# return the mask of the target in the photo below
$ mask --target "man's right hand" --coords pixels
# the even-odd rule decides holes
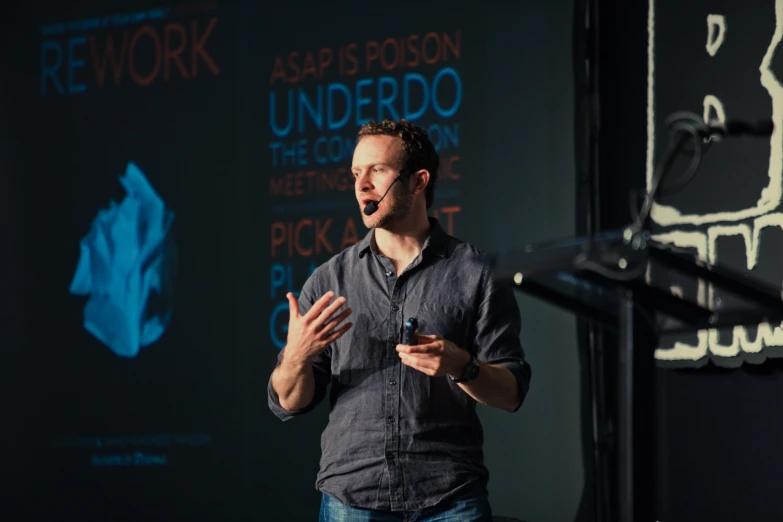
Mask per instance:
[[[349,322],[341,326],[339,325],[351,314],[351,309],[347,308],[335,316],[336,311],[347,302],[343,296],[338,298],[330,304],[335,292],[329,291],[314,303],[312,307],[304,315],[300,314],[298,302],[295,296],[291,292],[286,295],[289,302],[289,321],[285,358],[288,363],[300,365],[309,364],[312,359],[321,352],[331,343],[338,339],[348,331],[353,325]]]

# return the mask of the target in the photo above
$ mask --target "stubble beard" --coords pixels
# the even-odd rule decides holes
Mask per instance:
[[[384,213],[378,216],[379,210],[375,215],[367,216],[362,214],[363,221],[366,227],[371,229],[376,228],[386,228],[390,225],[405,218],[410,212],[413,201],[413,195],[407,191],[403,191],[399,194],[391,193],[383,200],[387,203],[387,207]]]

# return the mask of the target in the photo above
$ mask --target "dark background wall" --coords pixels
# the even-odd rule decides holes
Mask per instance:
[[[0,25],[0,44],[2,48],[0,55],[8,66],[7,72],[0,76],[0,240],[3,246],[3,254],[0,258],[0,326],[4,333],[3,356],[10,362],[0,367],[0,408],[7,413],[9,419],[20,419],[24,414],[24,403],[15,399],[24,388],[24,374],[10,363],[23,349],[21,339],[21,322],[24,304],[20,274],[24,263],[24,253],[20,245],[24,224],[21,216],[22,200],[18,167],[22,158],[19,149],[22,136],[19,126],[22,121],[19,107],[15,102],[20,94],[17,88],[21,76],[16,67],[18,63],[11,45],[18,33],[10,21],[4,20]],[[24,423],[11,421],[5,424],[0,436],[0,444],[8,448],[20,448],[24,440]],[[8,473],[0,474],[0,487],[11,494],[18,492],[13,471],[18,469],[23,461],[19,451],[8,451]]]
[[[575,234],[574,85],[572,69],[572,35],[573,5],[556,2],[533,2],[520,9],[519,16],[511,16],[502,8],[488,13],[489,45],[496,49],[519,49],[519,54],[511,66],[508,53],[487,52],[486,79],[505,68],[509,72],[501,82],[488,81],[493,91],[483,98],[488,127],[500,131],[487,133],[482,152],[486,205],[482,205],[481,228],[465,228],[472,240],[489,250],[521,247],[525,245]],[[584,484],[579,420],[580,374],[574,319],[567,314],[522,294],[518,299],[524,322],[522,339],[533,368],[533,392],[518,416],[485,409],[480,410],[487,429],[487,455],[492,475],[490,491],[498,511],[529,520],[575,520]],[[529,52],[547,42],[542,52]],[[507,466],[507,462],[518,463],[519,467]]]
[[[221,521],[263,516],[297,521],[314,518],[320,500],[314,486],[325,405],[306,417],[283,425],[266,410],[265,387],[288,319],[279,307],[286,290],[297,291],[312,267],[364,235],[345,176],[357,122],[357,82],[362,116],[376,117],[384,99],[402,116],[407,85],[408,114],[433,132],[446,164],[433,211],[452,233],[490,251],[574,233],[573,89],[571,47],[572,4],[540,1],[517,6],[500,3],[460,10],[434,2],[416,10],[358,7],[323,8],[206,2],[165,6],[141,2],[123,5],[29,3],[17,12],[15,30],[7,46],[16,75],[0,106],[11,113],[9,134],[23,137],[18,146],[1,149],[5,178],[16,198],[12,213],[21,222],[8,237],[19,275],[6,279],[13,291],[2,309],[25,312],[18,339],[11,337],[5,352],[13,403],[7,410],[14,453],[4,509],[21,520],[75,514],[142,519],[150,515]],[[579,374],[573,318],[520,296],[524,322],[523,340],[534,370],[533,390],[521,412],[511,415],[483,409],[491,497],[497,512],[535,520],[570,520],[575,516],[584,484],[579,419]],[[80,245],[99,211],[126,197],[119,180],[131,161],[138,166],[174,217],[173,237],[178,258],[172,319],[161,339],[130,357],[120,357],[84,329],[83,311],[88,298],[68,292],[80,258]],[[274,131],[286,125],[288,92],[299,102],[300,90],[318,113],[317,95],[346,96],[345,85],[354,113],[339,123],[345,103],[325,104],[322,119],[307,115],[282,137]],[[392,53],[368,63],[367,56],[389,39],[416,46],[427,40],[431,54],[396,62]],[[305,154],[273,155],[305,139]],[[314,74],[305,74],[308,50],[314,52]],[[340,68],[340,49],[357,57],[355,73],[348,53]],[[319,65],[331,52],[332,62],[321,75]],[[323,137],[334,149],[315,148]],[[418,87],[430,88],[427,100]]]

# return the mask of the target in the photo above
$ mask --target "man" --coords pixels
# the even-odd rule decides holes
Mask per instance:
[[[269,381],[269,407],[282,421],[310,411],[325,397],[327,386],[331,382],[329,422],[322,435],[322,456],[316,486],[322,493],[321,521],[457,520],[461,522],[492,520],[486,489],[488,474],[483,462],[483,431],[475,410],[477,402],[511,412],[518,410],[527,392],[531,373],[520,343],[520,315],[511,288],[496,286],[479,250],[448,235],[427,212],[432,203],[440,158],[425,131],[405,120],[366,123],[360,130],[353,158],[355,192],[365,225],[371,230],[364,239],[317,268],[303,286],[298,300],[289,292],[290,317],[287,341]],[[415,346],[401,345],[404,324],[409,318],[417,319],[421,333]]]

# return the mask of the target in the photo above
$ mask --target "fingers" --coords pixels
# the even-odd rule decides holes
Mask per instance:
[[[335,341],[341,337],[351,328],[353,324],[349,322],[344,325],[326,338],[325,343],[326,345],[330,344]]]
[[[429,359],[425,359],[404,353],[400,353],[400,358],[402,363],[410,367],[428,375],[433,376],[437,373],[437,363]]]
[[[324,310],[324,309],[335,295],[333,291],[328,291],[315,302],[305,315],[305,317],[312,318],[318,317]]]
[[[292,317],[299,317],[299,309],[298,302],[296,298],[293,293],[289,292],[286,295],[289,305],[289,312]]]
[[[313,324],[319,329],[323,322],[330,318],[335,311],[347,301],[344,297],[340,297],[326,309],[324,309],[334,295],[333,290],[326,293],[314,303],[305,315],[306,318],[317,318]],[[298,302],[294,294],[290,292],[286,294],[289,305],[289,312],[291,316],[296,318],[301,317]]]
[[[325,333],[330,332],[335,329],[338,325],[350,315],[352,311],[349,307],[347,309],[341,312],[340,314],[333,318],[333,320],[326,324],[321,331]],[[323,315],[326,316],[326,314]]]
[[[399,353],[411,354],[412,355],[435,354],[443,351],[442,345],[440,343],[434,342],[435,343],[421,344],[411,346],[399,344],[396,348]]]
[[[316,330],[322,329],[323,324],[332,319],[333,314],[342,306],[346,303],[346,298],[341,296],[342,297],[337,298],[334,302],[322,311],[311,323]]]

